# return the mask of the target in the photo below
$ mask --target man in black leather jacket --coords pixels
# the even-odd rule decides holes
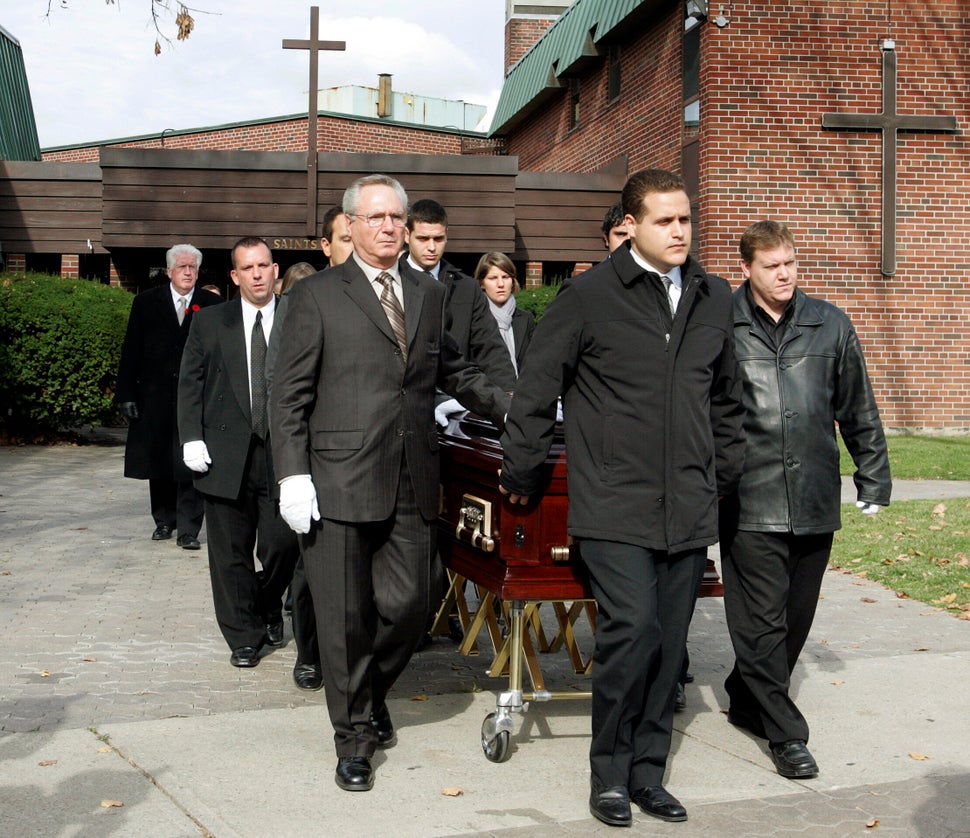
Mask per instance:
[[[790,676],[810,630],[835,531],[840,528],[840,474],[835,422],[856,466],[857,505],[863,514],[873,514],[890,501],[891,481],[886,442],[857,335],[847,315],[837,307],[796,288],[795,244],[790,229],[777,221],[762,221],[748,227],[740,241],[744,285],[733,294],[735,350],[744,387],[746,461],[738,491],[721,501],[721,548],[726,618],[737,661],[725,684],[730,701],[729,721],[766,739],[778,773],[789,778],[814,777],[819,769],[807,746],[809,726],[789,694]]]

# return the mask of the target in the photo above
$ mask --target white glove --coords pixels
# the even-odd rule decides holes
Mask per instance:
[[[204,473],[208,471],[208,467],[212,462],[205,442],[201,440],[197,440],[184,443],[183,448],[183,461],[188,468],[193,471],[199,473]]]
[[[455,399],[449,399],[436,406],[435,411],[435,420],[437,424],[443,428],[447,427],[449,423],[449,415],[465,412],[465,408]]]
[[[280,514],[293,531],[300,533],[308,533],[313,520],[319,521],[321,516],[319,511],[316,492],[310,475],[296,475],[286,478],[280,482],[280,498],[279,502]]]
[[[560,397],[557,401],[556,422],[558,423],[562,423],[564,418],[562,403],[562,399]]]
[[[872,503],[868,503],[864,501],[857,501],[856,505],[864,515],[874,515],[878,513],[882,507],[878,504]]]

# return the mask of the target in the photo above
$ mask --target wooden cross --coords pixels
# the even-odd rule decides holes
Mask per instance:
[[[896,269],[896,182],[897,134],[898,130],[948,132],[957,131],[955,116],[936,116],[900,115],[897,111],[897,79],[895,43],[887,39],[882,46],[882,91],[883,109],[881,114],[849,113],[827,113],[822,116],[822,128],[869,130],[879,130],[882,135],[882,258],[881,273],[886,276],[894,276]]]
[[[318,74],[319,52],[323,50],[344,51],[347,44],[343,41],[319,41],[319,7],[311,6],[310,36],[309,40],[284,39],[281,46],[285,49],[297,49],[308,50],[310,54],[308,120],[307,187],[307,230],[310,237],[317,238],[316,222],[317,218],[317,149],[318,95]]]

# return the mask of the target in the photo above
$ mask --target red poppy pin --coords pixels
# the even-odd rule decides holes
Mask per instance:
[[[191,312],[196,312],[200,310],[201,307],[197,304],[193,304],[190,308]]]

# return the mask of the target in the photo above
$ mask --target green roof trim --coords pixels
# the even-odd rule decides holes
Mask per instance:
[[[40,160],[39,142],[22,52],[19,41],[0,25],[0,160],[19,160],[23,161]]]
[[[576,72],[584,63],[603,54],[598,44],[613,33],[636,11],[644,6],[656,7],[658,3],[647,0],[575,0],[545,33],[509,71],[502,89],[489,135],[494,137],[508,130],[551,95],[565,86],[561,78]]]

